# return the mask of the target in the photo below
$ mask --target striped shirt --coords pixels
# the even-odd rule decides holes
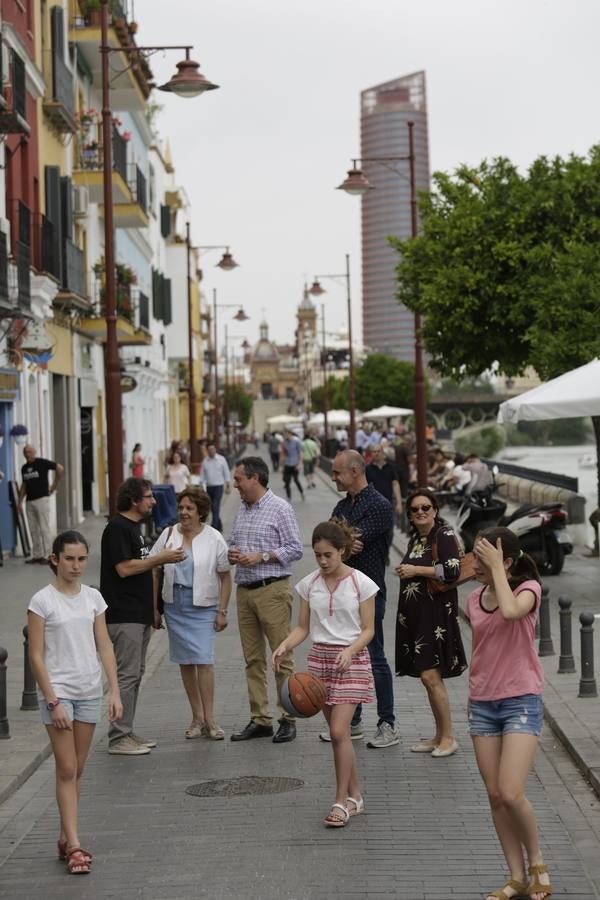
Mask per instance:
[[[288,576],[292,574],[292,563],[303,556],[303,547],[298,523],[294,512],[290,504],[267,489],[266,493],[252,505],[242,502],[236,514],[228,542],[229,546],[237,548],[244,553],[273,552],[278,558],[267,563],[261,562],[253,566],[236,566],[235,583],[241,585],[258,581],[266,578]]]

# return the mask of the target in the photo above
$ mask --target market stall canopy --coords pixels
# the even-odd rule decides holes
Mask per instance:
[[[499,405],[498,422],[515,424],[521,421],[531,421],[591,416],[600,416],[600,359],[596,358],[591,362],[508,400]]]
[[[274,416],[270,417],[266,420],[268,425],[271,426],[276,425],[274,426],[280,425],[284,426],[288,424],[301,424],[302,420],[301,418],[293,415],[281,414]]]
[[[406,416],[413,414],[413,409],[396,407],[384,405],[380,407],[369,410],[361,415],[361,419],[373,420],[388,419]]]
[[[348,426],[350,423],[350,413],[346,410],[334,409],[328,411],[327,416],[328,426]],[[324,417],[323,413],[318,413],[311,417],[308,423],[309,426],[320,426],[324,425]],[[357,411],[357,417],[360,415]]]

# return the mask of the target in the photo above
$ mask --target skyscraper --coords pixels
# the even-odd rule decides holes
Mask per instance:
[[[407,239],[411,234],[409,163],[385,164],[365,161],[362,165],[363,172],[373,187],[362,199],[362,281],[363,341],[371,351],[382,352],[401,360],[414,361],[414,330],[413,313],[397,302],[395,269],[399,256],[386,239],[391,235]],[[425,73],[421,71],[369,88],[361,93],[361,157],[365,160],[370,158],[407,156],[409,152],[407,122],[414,121],[415,170],[417,191],[429,189],[429,165]]]

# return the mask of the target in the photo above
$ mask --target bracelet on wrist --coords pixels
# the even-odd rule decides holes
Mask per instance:
[[[216,613],[220,613],[226,616],[228,615],[228,610],[219,608]]]

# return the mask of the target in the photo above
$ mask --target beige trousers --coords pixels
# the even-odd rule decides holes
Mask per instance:
[[[271,663],[266,658],[265,637],[272,652],[290,633],[292,604],[293,600],[288,578],[251,591],[238,584],[236,596],[239,631],[246,665],[246,675],[250,707],[251,719],[258,725],[272,725],[272,720],[268,702],[267,666]],[[293,657],[291,652],[281,658],[279,670],[275,675],[278,697],[284,680],[294,672]],[[281,719],[293,719],[278,702],[278,707]]]
[[[46,496],[33,500],[28,500],[26,504],[27,518],[32,541],[32,558],[45,558],[50,556],[52,548],[52,538],[50,530],[50,497]]]

